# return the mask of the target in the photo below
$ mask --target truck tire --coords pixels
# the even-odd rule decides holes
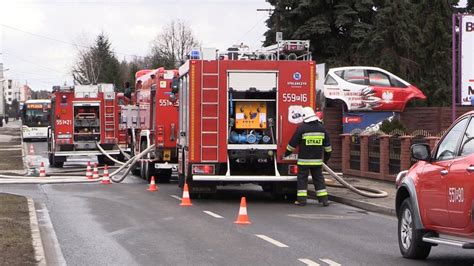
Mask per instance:
[[[410,198],[406,198],[401,205],[400,210],[398,214],[398,240],[400,251],[403,257],[411,259],[415,259],[419,260],[427,258],[429,254],[431,249],[431,245],[421,240],[425,232],[424,230],[416,230],[414,223],[414,215],[412,204]]]
[[[143,161],[142,163],[141,161],[140,173],[140,177],[145,180],[149,182],[151,178],[150,163],[145,161]]]

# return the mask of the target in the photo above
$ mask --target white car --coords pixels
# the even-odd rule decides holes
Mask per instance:
[[[421,90],[393,74],[385,70],[375,67],[354,66],[350,67],[331,68],[327,73],[323,90],[323,94],[326,99],[339,100],[343,101],[347,107],[347,111],[403,111],[407,102],[413,99],[418,99],[425,100],[426,97]]]

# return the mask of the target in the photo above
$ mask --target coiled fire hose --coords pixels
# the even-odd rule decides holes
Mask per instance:
[[[340,187],[344,187],[355,193],[356,193],[365,197],[372,198],[383,198],[388,196],[388,192],[384,191],[370,188],[358,186],[354,186],[350,184],[337,174],[329,167],[325,164],[323,162],[323,169],[327,171],[332,177],[338,181],[342,185],[327,185],[329,186]]]

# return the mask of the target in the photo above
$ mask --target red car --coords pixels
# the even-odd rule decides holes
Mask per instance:
[[[429,254],[432,246],[443,244],[466,249],[474,249],[474,219],[473,214],[474,180],[474,110],[458,118],[440,140],[432,152],[427,144],[416,144],[411,147],[412,158],[420,160],[408,170],[398,174],[396,182],[398,188],[396,198],[396,208],[398,219],[398,235],[400,251],[404,257],[414,259],[425,259]]]

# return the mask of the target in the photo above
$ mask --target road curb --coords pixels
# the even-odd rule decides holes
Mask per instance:
[[[329,194],[329,200],[340,203],[365,210],[368,211],[387,215],[394,216],[395,218],[396,214],[395,209],[394,209],[376,204],[348,198],[334,195]],[[314,191],[309,190],[308,193],[311,198],[316,199],[316,192]]]
[[[36,213],[36,208],[35,208],[33,199],[29,198],[27,198],[29,213],[30,221],[30,225],[32,240],[32,244],[34,249],[35,259],[37,261],[37,265],[41,266],[45,266],[46,265],[45,252],[40,232],[39,227],[38,221]]]

